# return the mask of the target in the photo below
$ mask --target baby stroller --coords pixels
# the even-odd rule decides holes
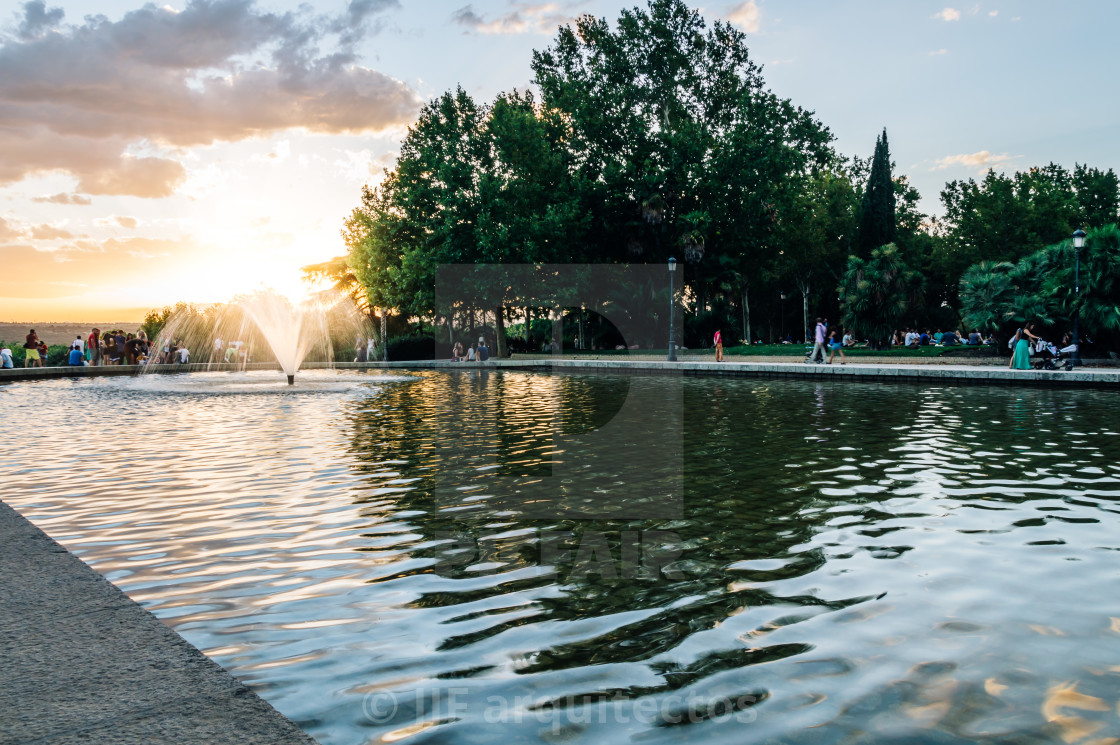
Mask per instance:
[[[1067,372],[1073,369],[1072,357],[1079,345],[1071,344],[1060,349],[1050,342],[1041,339],[1036,344],[1035,351],[1041,358],[1037,366],[1038,369],[1055,371],[1064,368]]]

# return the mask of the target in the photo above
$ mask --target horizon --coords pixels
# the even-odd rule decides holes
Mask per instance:
[[[395,160],[402,136],[423,103],[460,84],[480,102],[510,88],[531,88],[530,51],[551,45],[557,27],[586,12],[614,23],[621,9],[645,3],[586,0],[566,4],[485,0],[458,8],[383,0],[330,3],[316,13],[295,3],[197,0],[156,7],[129,0],[81,0],[54,5],[32,0],[0,22],[0,100],[7,104],[6,133],[0,135],[0,265],[0,315],[43,320],[10,323],[110,323],[83,319],[133,317],[138,324],[150,310],[181,302],[218,303],[265,284],[292,298],[311,293],[298,269],[345,253],[339,233],[364,184],[375,185]],[[940,213],[939,191],[947,181],[982,177],[988,168],[1009,173],[1051,163],[1120,169],[1120,144],[1113,138],[1120,104],[1097,92],[1110,89],[1109,32],[1120,13],[1113,5],[1060,7],[1036,2],[991,2],[958,7],[939,2],[896,4],[882,0],[851,6],[749,0],[702,7],[705,22],[725,21],[742,30],[769,89],[811,112],[835,135],[834,147],[845,156],[869,157],[878,133],[886,127],[897,171],[921,191],[923,212]],[[1060,91],[1064,107],[1052,106],[1045,91]],[[215,43],[199,46],[194,35],[205,32]],[[1069,49],[1047,56],[1057,38]]]

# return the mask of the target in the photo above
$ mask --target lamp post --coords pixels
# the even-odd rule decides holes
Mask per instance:
[[[1074,348],[1070,362],[1073,367],[1081,366],[1080,343],[1078,331],[1079,309],[1079,267],[1081,251],[1085,243],[1086,233],[1079,227],[1073,234],[1072,240],[1075,251],[1075,305],[1072,342]]]
[[[783,290],[780,292],[781,306],[780,304],[781,312],[781,342],[785,341],[786,337],[784,329],[784,303],[787,297],[787,293]]]
[[[673,322],[674,318],[674,283],[673,281],[677,262],[675,258],[670,257],[668,261],[668,268],[670,280],[670,288],[669,343],[669,348],[667,361],[676,361],[674,338],[674,326]]]

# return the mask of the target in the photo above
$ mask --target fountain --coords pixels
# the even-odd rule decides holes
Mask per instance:
[[[242,369],[268,350],[281,367],[289,385],[294,385],[296,373],[306,359],[333,363],[335,348],[348,349],[355,338],[368,336],[369,322],[346,296],[319,294],[313,299],[298,306],[272,290],[263,290],[234,298],[230,303],[201,306],[180,304],[170,316],[152,345],[152,362],[182,362],[174,350],[186,348],[189,361],[205,362],[220,369]]]

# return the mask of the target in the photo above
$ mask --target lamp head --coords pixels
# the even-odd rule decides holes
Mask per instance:
[[[670,273],[675,272],[677,261],[673,256],[668,259],[668,269]]]
[[[1080,227],[1073,234],[1072,239],[1074,248],[1079,250],[1084,247],[1086,234]]]

